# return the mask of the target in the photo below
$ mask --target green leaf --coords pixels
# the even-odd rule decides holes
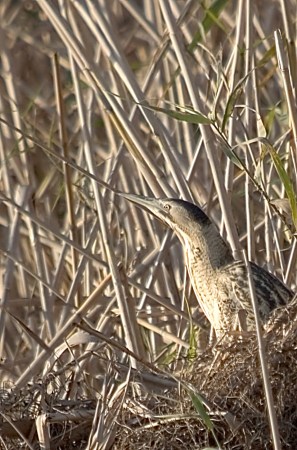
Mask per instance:
[[[272,62],[270,61],[275,57],[276,53],[275,45],[273,45],[267,50],[262,58],[258,61],[257,66],[258,67],[260,67],[264,65],[268,62]]]
[[[213,431],[214,427],[212,422],[205,408],[201,397],[198,393],[194,393],[194,392],[190,390],[187,392],[189,392],[192,402],[197,412],[203,421],[204,423],[210,431]]]
[[[290,204],[292,216],[292,218],[295,228],[297,228],[297,205],[296,196],[293,184],[290,179],[288,174],[279,155],[276,151],[272,145],[265,140],[264,144],[268,149],[273,161],[275,167],[280,179],[282,182],[285,189],[286,194]]]
[[[188,51],[191,52],[194,50],[198,42],[201,42],[203,35],[206,35],[213,25],[216,24],[221,28],[223,28],[222,24],[218,19],[220,14],[224,7],[228,2],[228,0],[215,0],[209,8],[205,10],[205,15],[202,24],[203,33],[201,33],[200,29],[196,32],[193,39],[188,47]]]
[[[245,165],[244,164],[235,152],[232,147],[231,147],[225,143],[222,145],[222,149],[223,151],[226,155],[232,162],[232,163],[240,169],[246,171]]]
[[[228,120],[233,112],[236,103],[241,94],[242,94],[244,86],[245,83],[247,78],[249,77],[250,73],[246,74],[242,79],[240,79],[228,98],[227,105],[225,110],[223,119],[222,124],[222,132],[224,132],[225,127]]]
[[[145,107],[154,111],[160,112],[165,114],[168,116],[177,120],[184,121],[188,123],[195,124],[212,124],[213,122],[212,120],[200,113],[194,110],[190,111],[185,109],[185,111],[181,111],[173,110],[165,108],[156,107],[149,105],[151,106],[145,106]]]
[[[276,105],[269,110],[264,118],[264,125],[267,131],[267,135],[269,135],[271,131],[272,129],[273,131],[273,126],[277,111],[278,105]]]
[[[195,359],[197,356],[197,337],[195,332],[195,328],[191,322],[190,325],[190,333],[189,344],[189,348],[187,352],[187,357],[190,361]]]
[[[221,449],[217,436],[216,437],[214,426],[204,406],[202,398],[192,387],[184,385],[191,398],[193,404],[197,412],[203,421],[205,425],[211,433],[214,439],[214,440],[217,445],[219,450]]]

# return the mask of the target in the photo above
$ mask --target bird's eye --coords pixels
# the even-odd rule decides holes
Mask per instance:
[[[163,208],[167,211],[168,211],[172,208],[171,207],[167,202],[166,204],[164,204]]]

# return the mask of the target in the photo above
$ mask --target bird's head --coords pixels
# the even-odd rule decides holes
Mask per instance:
[[[204,257],[209,256],[212,267],[217,267],[233,259],[230,249],[220,235],[216,227],[200,207],[184,200],[176,199],[159,199],[140,196],[132,194],[121,193],[122,196],[153,215],[176,232],[185,249],[194,246]]]
[[[206,214],[198,206],[186,201],[178,199],[160,199],[145,197],[132,194],[121,193],[122,196],[134,203],[142,209],[152,214],[161,221],[175,231],[178,235],[182,232],[192,234],[199,226],[200,232],[204,227],[208,227],[212,223]]]

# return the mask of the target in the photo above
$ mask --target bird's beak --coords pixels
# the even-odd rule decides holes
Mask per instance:
[[[159,220],[164,221],[164,211],[160,203],[160,200],[153,198],[140,196],[133,194],[124,193],[120,193],[121,196],[132,202],[142,209],[143,209],[152,214],[159,219]]]

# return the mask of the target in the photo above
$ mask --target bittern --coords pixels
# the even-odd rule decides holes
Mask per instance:
[[[198,301],[205,315],[215,331],[217,338],[221,337],[233,329],[238,320],[238,315],[241,310],[245,311],[245,327],[249,330],[254,328],[254,316],[250,293],[246,263],[240,260],[235,260],[229,247],[223,239],[215,225],[204,212],[201,208],[189,202],[178,199],[163,199],[149,198],[131,194],[120,194],[143,209],[152,214],[175,232],[182,244],[187,268],[192,286]],[[279,306],[284,305],[293,297],[293,292],[282,283],[279,279],[251,261],[250,266],[254,283],[260,318],[264,322],[269,316],[272,310]]]

